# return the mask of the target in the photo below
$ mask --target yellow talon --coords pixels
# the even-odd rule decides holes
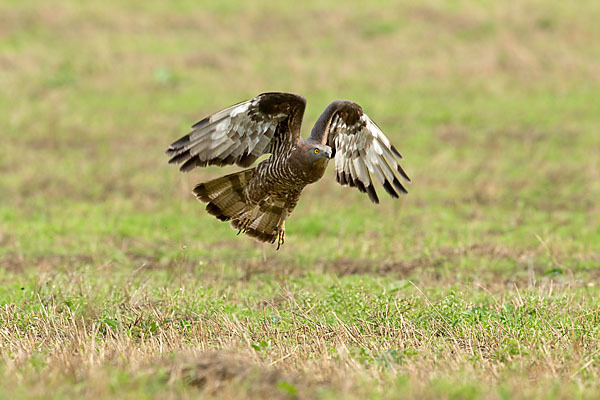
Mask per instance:
[[[278,230],[277,250],[279,250],[282,244],[283,245],[285,241],[285,220],[283,220]]]

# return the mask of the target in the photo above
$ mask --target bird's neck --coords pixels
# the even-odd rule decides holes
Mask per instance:
[[[325,144],[327,143],[327,136],[329,125],[331,121],[333,113],[336,111],[336,105],[332,102],[319,117],[316,122],[311,131],[311,135],[308,140],[314,143]]]

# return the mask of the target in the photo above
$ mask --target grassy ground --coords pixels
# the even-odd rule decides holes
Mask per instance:
[[[50,2],[8,0],[0,8],[0,398],[165,398],[269,396],[275,398],[595,398],[600,388],[600,70],[600,3],[594,0],[573,2],[524,0],[508,2],[479,1],[371,2],[353,6],[341,1],[307,2],[299,9],[281,2],[264,4],[229,0],[202,5],[192,1]],[[225,172],[214,167],[184,175],[167,165],[163,151],[195,121],[227,105],[270,90],[299,92],[308,98],[305,133],[326,105],[336,97],[358,101],[405,155],[404,166],[414,182],[401,202],[387,199],[373,207],[365,195],[336,185],[331,167],[322,181],[308,188],[287,225],[287,241],[281,252],[241,236],[205,213],[190,193],[193,184]]]

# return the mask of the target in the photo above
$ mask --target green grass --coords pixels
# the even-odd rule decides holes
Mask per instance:
[[[516,2],[452,1],[348,4],[344,2],[266,3],[230,1],[202,4],[193,1],[116,3],[63,1],[53,4],[33,0],[0,4],[0,281],[0,398],[193,398],[273,397],[278,398],[594,398],[600,387],[599,276],[600,256],[600,46],[599,3],[520,0]],[[189,192],[195,183],[235,170],[210,167],[184,175],[168,164],[163,151],[198,119],[231,104],[271,90],[297,92],[308,98],[304,137],[328,102],[341,97],[357,101],[404,154],[404,166],[414,182],[400,201],[386,198],[376,207],[362,193],[336,185],[331,167],[321,181],[308,187],[287,224],[286,243],[281,251],[239,235],[207,214]]]

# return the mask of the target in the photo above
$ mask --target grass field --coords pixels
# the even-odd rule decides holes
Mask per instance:
[[[244,398],[404,398],[427,399],[598,398],[600,384],[600,1],[469,1],[379,2],[307,1],[299,8],[287,2],[135,2],[5,0],[0,8],[0,398]],[[376,207],[362,193],[336,185],[332,166],[321,181],[308,188],[287,224],[286,243],[281,251],[239,235],[207,214],[191,194],[193,184],[236,169],[207,168],[184,175],[168,164],[163,151],[195,122],[216,110],[266,91],[292,91],[308,98],[304,136],[331,99],[345,98],[357,101],[404,154],[404,167],[414,182],[400,202],[387,197]]]

